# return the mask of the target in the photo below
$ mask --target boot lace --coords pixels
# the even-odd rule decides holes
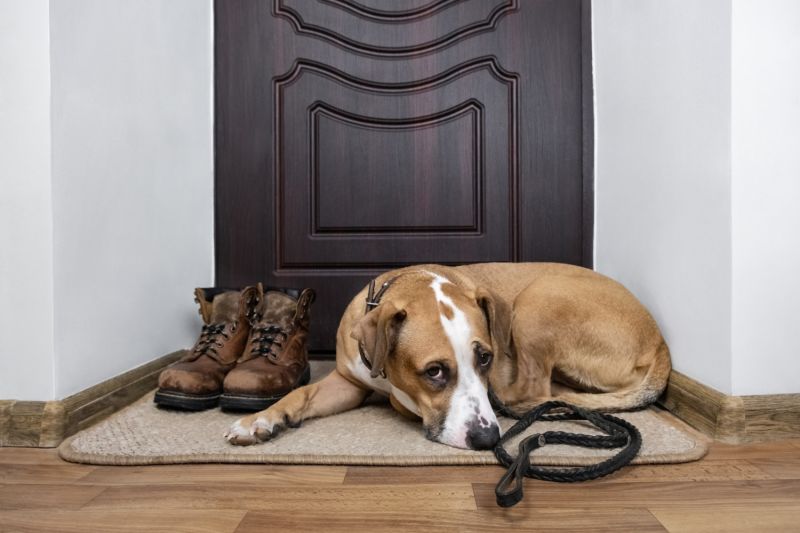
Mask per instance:
[[[267,325],[263,326],[257,326],[253,327],[256,342],[251,352],[254,355],[274,358],[278,355],[272,351],[273,345],[279,348],[283,347],[283,342],[288,336],[286,332],[276,325]]]
[[[217,355],[217,348],[224,346],[220,339],[220,338],[229,339],[229,335],[225,330],[225,324],[210,324],[202,326],[201,334],[195,349],[195,353],[199,355],[209,354],[213,354]]]

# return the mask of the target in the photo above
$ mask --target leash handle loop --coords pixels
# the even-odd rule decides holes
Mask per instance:
[[[530,455],[534,449],[544,446],[546,442],[546,437],[542,434],[534,434],[524,439],[519,443],[518,450],[518,459],[514,461],[498,482],[495,490],[497,503],[502,507],[510,507],[517,504],[523,498],[523,481],[525,476],[525,472],[530,468]],[[511,486],[513,480],[513,488]]]
[[[508,469],[498,482],[495,491],[497,504],[502,507],[511,507],[523,499],[523,477],[529,477],[548,481],[565,482],[587,481],[607,475],[630,463],[640,450],[642,442],[640,433],[633,425],[623,419],[595,411],[589,411],[557,400],[542,403],[520,417],[503,406],[502,413],[519,419],[500,439],[494,450],[497,460]],[[531,452],[548,444],[563,444],[594,448],[609,449],[623,447],[615,455],[597,464],[581,467],[547,467],[531,465]],[[608,435],[589,435],[555,431],[534,434],[523,439],[519,444],[516,459],[504,449],[504,444],[532,425],[537,420],[551,421],[562,420],[587,420]],[[566,412],[552,414],[548,412],[557,409],[566,409]],[[498,399],[492,394],[491,398],[495,404]]]

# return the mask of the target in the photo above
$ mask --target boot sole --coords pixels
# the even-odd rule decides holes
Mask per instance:
[[[217,393],[209,395],[193,395],[176,391],[158,390],[155,394],[154,401],[159,407],[163,407],[189,411],[200,411],[209,409],[215,407],[219,404],[221,394]]]
[[[292,389],[286,393],[274,396],[258,396],[223,393],[219,400],[220,408],[224,411],[251,412],[260,411],[272,405],[297,388],[308,384],[310,380],[310,366],[308,366]]]

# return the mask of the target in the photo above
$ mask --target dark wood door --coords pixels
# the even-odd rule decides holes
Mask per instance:
[[[576,0],[224,0],[215,4],[216,200],[216,269],[218,285],[243,285],[259,280],[278,286],[311,286],[319,293],[313,316],[312,349],[333,350],[338,319],[352,296],[375,274],[397,266],[430,262],[453,264],[489,261],[555,261],[591,265],[591,89],[587,2]]]

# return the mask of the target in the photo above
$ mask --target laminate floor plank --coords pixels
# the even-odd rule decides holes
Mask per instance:
[[[774,478],[771,474],[760,469],[746,460],[703,461],[679,464],[655,465],[642,465],[624,468],[616,473],[592,482],[594,484],[639,482],[674,481],[723,481],[769,479]],[[390,467],[349,467],[344,483],[348,485],[367,485],[422,483],[496,483],[504,472],[501,467],[461,466],[438,466],[422,468]]]
[[[151,485],[109,486],[86,507],[90,509],[108,508],[113,509],[235,509],[277,511],[289,513],[313,510],[330,512],[367,510],[371,509],[394,510],[400,509],[410,513],[433,512],[440,510],[472,510],[476,509],[472,487],[468,484],[442,485],[343,486],[303,486],[291,485],[268,487],[244,483],[223,485],[217,484],[199,485]]]
[[[736,459],[746,460],[757,458],[790,457],[798,457],[798,452],[797,439],[768,442],[736,445],[721,443],[713,443],[703,460],[713,460]]]
[[[797,457],[782,457],[760,458],[748,459],[749,463],[777,479],[800,479],[800,452]]]
[[[16,510],[27,509],[31,510],[44,509],[75,509],[80,508],[104,491],[105,487],[83,486],[76,486],[72,484],[45,485],[35,484],[27,485],[11,484],[0,485],[0,510]]]
[[[64,461],[59,457],[56,449],[50,448],[3,447],[0,447],[0,465],[7,464],[60,464],[58,465],[71,464]]]
[[[93,472],[94,468],[83,465],[75,465],[67,463],[59,464],[0,464],[0,484],[52,484],[76,482]]]
[[[522,508],[491,511],[448,511],[409,513],[404,511],[389,511],[373,512],[366,509],[354,512],[320,513],[313,509],[305,513],[257,512],[248,512],[235,533],[253,533],[267,531],[329,532],[367,530],[373,532],[393,531],[414,532],[447,531],[470,532],[516,531],[556,532],[606,531],[627,532],[661,532],[666,531],[659,521],[646,509],[634,509],[614,508],[577,512],[567,509],[543,509]]]
[[[649,508],[653,515],[671,532],[694,533],[716,533],[759,532],[800,532],[800,504],[790,505],[762,504],[740,504],[719,506],[712,508],[677,506]]]
[[[322,466],[253,465],[202,464],[197,465],[129,466],[101,466],[86,474],[79,482],[83,484],[110,485],[151,485],[224,484],[233,481],[253,486],[292,485],[341,485],[345,477],[348,467]]]
[[[572,506],[597,508],[619,506],[623,501],[626,506],[649,508],[653,506],[700,506],[721,505],[733,501],[745,504],[780,504],[793,505],[800,504],[800,480],[774,480],[761,480],[696,482],[656,482],[595,484],[591,483],[575,484],[563,484],[549,483],[536,480],[525,480],[525,498],[517,506],[533,506],[556,507],[568,501]],[[478,508],[495,507],[494,484],[475,483],[474,486]]]
[[[137,510],[133,512],[129,510],[87,510],[71,511],[58,509],[50,512],[34,513],[27,511],[0,511],[0,531],[10,531],[22,533],[35,532],[84,533],[177,533],[233,533],[247,512],[242,510],[173,510],[169,513],[157,510]]]

